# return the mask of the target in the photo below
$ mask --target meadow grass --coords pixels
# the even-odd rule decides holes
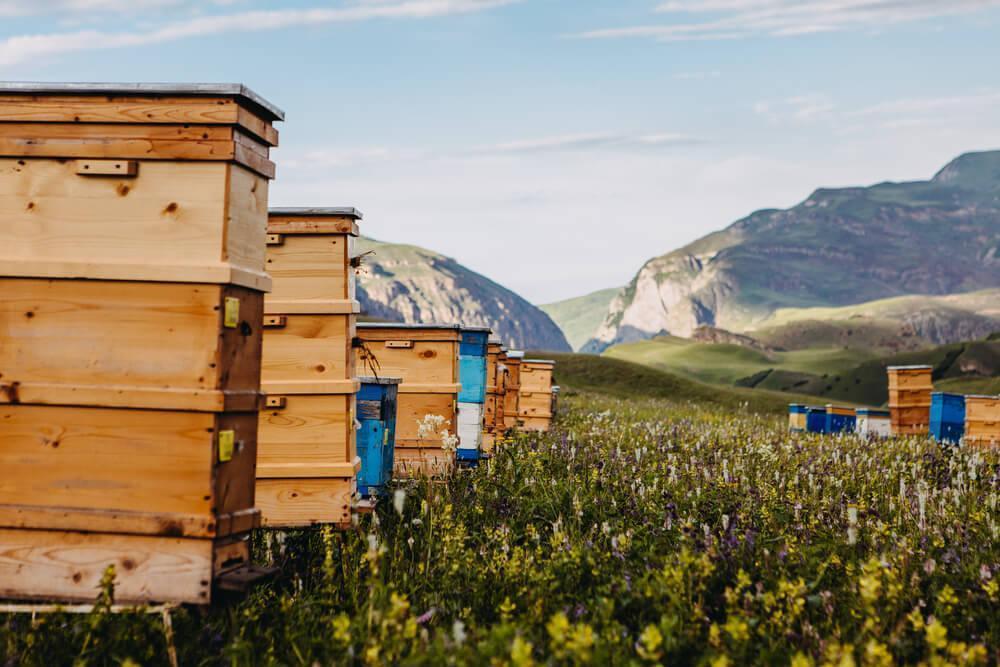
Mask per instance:
[[[493,459],[444,483],[416,482],[397,486],[395,494],[349,532],[316,529],[255,534],[256,558],[282,566],[281,577],[241,601],[210,610],[182,609],[174,613],[175,644],[182,665],[447,664],[493,665],[786,664],[797,665],[988,664],[1000,659],[1000,518],[997,509],[1000,457],[996,452],[943,449],[924,437],[881,441],[787,433],[784,419],[741,407],[607,396],[570,390],[552,434],[518,435],[501,445]],[[88,616],[0,616],[0,665],[166,664],[165,641],[158,617],[108,614],[101,609]]]

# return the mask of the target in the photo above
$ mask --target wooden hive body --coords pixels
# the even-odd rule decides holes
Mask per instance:
[[[499,342],[491,339],[488,345],[487,354],[487,372],[482,443],[483,453],[487,455],[492,452],[496,439],[497,432],[498,406],[503,379],[500,372],[500,359],[502,347]]]
[[[271,209],[267,230],[267,266],[274,285],[265,300],[262,387],[268,396],[266,408],[261,412],[257,480],[257,496],[265,527],[294,527],[321,523],[349,526],[352,502],[361,461],[357,453],[355,425],[355,395],[358,389],[352,344],[359,305],[354,299],[353,239],[358,235],[359,212],[349,208],[315,208],[307,209]]]
[[[268,182],[274,170],[266,155],[278,136],[270,124],[282,115],[241,86],[137,86],[0,84],[0,281],[0,567],[0,597],[92,601],[105,567],[115,565],[117,601],[209,603],[215,583],[249,564],[247,533],[260,522],[254,495],[264,289],[269,287],[263,254]]]
[[[928,433],[930,421],[931,393],[933,392],[932,366],[899,366],[888,368],[889,402],[893,435],[918,435]]]
[[[518,414],[525,430],[547,432],[550,428],[553,415],[552,410],[552,385],[553,371],[555,363],[549,360],[525,359],[520,366],[520,392]]]
[[[363,346],[355,349],[359,371],[365,374],[400,378],[397,403],[395,465],[397,475],[408,476],[421,474],[439,475],[448,473],[454,467],[455,455],[453,447],[448,447],[440,433],[420,435],[419,424],[429,415],[442,417],[445,421],[444,426],[452,437],[456,433],[458,396],[461,389],[458,358],[462,329],[457,325],[415,325],[364,323],[358,325],[357,334]]]
[[[504,423],[506,431],[515,428],[522,426],[519,415],[521,366],[524,352],[514,351],[508,351],[506,364],[507,370],[507,380],[504,401]]]
[[[974,395],[965,397],[965,415],[964,442],[969,445],[995,447],[1000,446],[1000,396],[985,396]]]

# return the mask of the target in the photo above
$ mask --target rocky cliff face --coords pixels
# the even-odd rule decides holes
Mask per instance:
[[[649,261],[613,302],[601,328],[584,349],[598,352],[611,345],[639,340],[666,333],[687,338],[702,324],[741,332],[767,318],[776,309],[786,307],[841,306],[908,294],[948,294],[1000,286],[1000,151],[965,155],[948,164],[933,180],[909,183],[885,183],[866,188],[820,189],[793,209],[760,211],[679,250]],[[939,330],[944,318],[921,323],[931,340],[954,339],[949,332]]]
[[[570,351],[566,338],[549,316],[513,292],[470,270],[452,259],[419,247],[386,243],[361,238],[358,243],[358,253],[366,253],[358,277],[358,297],[365,315],[388,320],[412,323],[459,323],[471,326],[489,326],[511,349],[529,349],[559,352]]]

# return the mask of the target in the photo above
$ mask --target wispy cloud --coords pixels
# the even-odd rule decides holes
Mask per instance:
[[[294,169],[322,167],[332,169],[353,169],[385,163],[448,161],[475,159],[487,157],[504,157],[598,151],[626,154],[665,151],[709,143],[701,139],[678,133],[622,133],[602,132],[570,135],[560,135],[519,140],[448,150],[437,150],[429,148],[372,146],[315,148],[293,152],[282,156],[281,167]]]
[[[495,155],[581,151],[603,149],[634,150],[665,149],[702,144],[703,140],[683,134],[671,133],[637,134],[607,133],[589,133],[585,134],[562,135],[500,143],[481,147],[473,150],[473,154],[491,154]]]
[[[1000,0],[671,0],[657,7],[656,12],[671,17],[668,21],[660,23],[598,29],[580,33],[578,37],[594,39],[641,37],[664,41],[710,40],[737,39],[758,36],[788,36],[848,30],[868,30],[902,23],[967,14],[1000,7]]]
[[[828,95],[819,93],[811,93],[789,97],[782,99],[757,102],[753,107],[755,113],[766,118],[772,123],[795,122],[807,122],[830,116],[834,111],[834,104]]]
[[[249,11],[201,17],[196,21],[171,22],[155,29],[118,32],[88,30],[72,32],[14,36],[0,42],[0,66],[12,66],[38,58],[84,51],[101,50],[159,44],[189,38],[237,32],[265,31],[305,25],[385,19],[422,19],[477,12],[515,3],[524,0],[387,0],[383,2],[368,1],[335,8],[289,9],[266,11]],[[89,0],[103,4],[112,4],[118,0]],[[84,2],[88,0],[64,0],[68,2]],[[149,4],[157,0],[141,0]],[[9,3],[11,7],[22,3]]]

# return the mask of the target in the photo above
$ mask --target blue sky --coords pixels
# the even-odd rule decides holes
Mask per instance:
[[[350,0],[267,2],[247,0],[0,0],[0,79],[63,81],[241,81],[287,111],[271,203],[286,205],[354,205],[365,212],[364,233],[385,240],[418,244],[443,252],[540,303],[626,283],[644,261],[728,224],[758,208],[791,206],[818,187],[925,178],[960,152],[1000,147],[1000,0]]]

